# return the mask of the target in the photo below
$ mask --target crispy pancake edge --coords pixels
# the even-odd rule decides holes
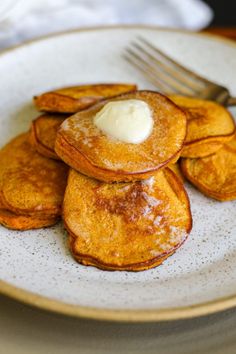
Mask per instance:
[[[35,124],[34,121],[33,121],[31,126],[29,139],[31,144],[36,150],[39,153],[45,157],[57,160],[61,160],[60,159],[57,155],[54,150],[51,149],[42,143],[38,138],[36,132]]]
[[[55,148],[59,156],[63,157],[63,161],[72,168],[85,175],[102,181],[107,183],[118,182],[129,182],[146,179],[152,176],[154,172],[177,160],[179,156],[179,151],[176,152],[176,154],[155,169],[148,170],[136,173],[126,173],[121,171],[117,171],[117,172],[97,167],[92,164],[86,157],[70,144],[66,140],[60,133],[58,133]]]
[[[177,249],[184,243],[186,239],[177,247],[169,253],[163,256],[156,260],[133,264],[125,266],[118,266],[114,267],[114,265],[105,264],[100,262],[94,258],[83,255],[82,254],[78,255],[73,252],[74,236],[70,234],[69,235],[69,247],[71,251],[72,255],[76,260],[78,262],[86,266],[93,266],[98,268],[102,270],[111,271],[129,271],[136,272],[150,269],[158,266],[162,264],[164,260],[165,260],[169,257],[174,254]]]
[[[180,154],[181,157],[190,158],[206,157],[216,152],[226,143],[233,139],[236,129],[236,127],[233,132],[231,134],[225,135],[214,136],[196,140],[191,142],[185,143],[182,150]]]
[[[128,83],[101,83],[97,84],[85,84],[77,86],[58,88],[52,91],[46,92],[38,96],[34,96],[33,99],[35,105],[38,110],[47,112],[56,113],[67,113],[72,114],[89,107],[93,105],[102,99],[107,96],[83,96],[78,99],[65,95],[58,91],[69,89],[75,89],[79,87],[82,91],[84,87],[85,89],[89,87],[93,88],[103,88],[109,86],[111,90],[122,86],[124,88],[123,92],[129,92],[137,90],[137,85]],[[115,94],[108,97],[111,97],[117,95],[117,93],[113,93]]]
[[[50,158],[57,160],[61,160],[59,156],[56,154],[54,149],[52,149],[43,143],[38,136],[37,131],[37,126],[38,120],[43,118],[44,114],[37,117],[37,118],[32,121],[30,130],[29,135],[29,139],[30,143],[36,151],[45,157]],[[64,116],[58,114],[58,118],[60,115],[62,119]],[[65,114],[65,119],[68,118],[67,114],[66,116]],[[57,117],[54,118],[57,119]],[[49,132],[50,134],[50,129]]]
[[[0,191],[1,205],[5,206],[4,207],[4,209],[13,213],[20,216],[29,216],[38,218],[52,217],[60,217],[61,213],[62,206],[55,208],[51,209],[53,208],[48,209],[44,208],[43,211],[37,210],[39,211],[33,211],[30,209],[25,208],[24,210],[16,208],[12,205],[7,202],[4,196],[4,193]]]
[[[58,222],[60,218],[58,217],[54,217],[50,218],[48,217],[42,218],[44,217],[38,218],[33,216],[19,215],[16,214],[8,210],[2,209],[0,209],[0,224],[5,227],[9,229],[22,231],[52,226]]]
[[[190,182],[201,192],[206,196],[217,200],[222,202],[227,201],[231,201],[236,199],[236,192],[227,194],[228,193],[219,193],[215,192],[204,185],[198,181],[198,179],[193,177],[189,172],[188,163],[191,159],[185,158],[187,159],[181,159],[181,164],[180,162],[181,170],[183,174],[189,182]]]

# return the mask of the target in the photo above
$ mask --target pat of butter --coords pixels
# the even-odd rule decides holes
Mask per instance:
[[[141,100],[133,99],[124,100],[109,102],[95,115],[94,119],[94,123],[101,131],[110,136],[124,142],[129,143],[137,144],[141,143],[147,139],[150,135],[152,131],[153,127],[153,120],[152,116],[151,111],[147,103]]]

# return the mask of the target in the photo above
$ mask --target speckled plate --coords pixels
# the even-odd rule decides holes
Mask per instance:
[[[173,256],[169,258],[158,268],[137,273],[102,271],[92,267],[86,267],[75,263],[68,250],[66,234],[61,224],[51,228],[28,232],[15,232],[0,228],[0,292],[35,306],[71,315],[113,320],[138,321],[153,321],[192,317],[225,309],[236,305],[236,202],[221,203],[205,197],[192,187],[187,185],[188,192],[191,200],[194,227],[188,240]],[[141,88],[153,88],[135,69],[131,68],[121,57],[122,50],[137,34],[142,35],[183,63],[203,75],[228,87],[236,95],[236,46],[232,42],[198,34],[134,26],[130,28],[104,28],[72,32],[42,39],[17,47],[0,55],[0,75],[1,79],[0,92],[0,144],[2,145],[15,135],[28,129],[30,122],[37,114],[31,102],[32,96],[55,87],[91,82],[137,82]]]

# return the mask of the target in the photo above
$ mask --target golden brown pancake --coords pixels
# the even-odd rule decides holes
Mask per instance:
[[[0,223],[10,227],[16,225],[20,229],[40,227],[47,226],[55,223],[60,216],[62,203],[67,180],[67,174],[68,168],[61,162],[45,158],[36,152],[31,146],[28,140],[30,134],[26,133],[18,136],[0,150],[0,201],[1,214]]]
[[[0,208],[0,224],[10,229],[19,230],[21,231],[46,227],[50,226],[54,224],[58,221],[58,217],[49,217],[45,216],[45,217],[38,218],[35,216],[18,215],[7,210],[3,209]]]
[[[192,227],[192,220],[188,197],[181,182],[172,171],[167,168],[158,172],[148,180],[128,183],[107,184],[85,176],[71,169],[66,190],[63,207],[63,219],[69,235],[69,243],[71,251],[76,260],[82,264],[95,266],[102,269],[139,271],[151,268],[160,264],[180,247],[187,237]]]
[[[186,178],[202,192],[206,195],[218,200],[223,201],[236,199],[236,134],[233,139],[225,145],[213,155],[204,158],[192,159],[183,159],[181,162],[181,169]]]
[[[179,161],[178,162],[171,164],[168,165],[168,169],[169,167],[176,175],[177,176],[179,177],[182,182],[184,182],[184,177],[182,173],[180,168]]]
[[[56,159],[60,159],[55,152],[54,148],[57,132],[59,128],[62,123],[67,117],[66,115],[57,114],[45,114],[40,116],[33,121],[31,126],[30,137],[30,142],[39,153],[46,157]]]
[[[105,100],[90,108],[78,113],[64,121],[59,130],[55,145],[55,150],[58,155],[67,164],[76,170],[88,176],[93,177],[106,182],[123,181],[132,181],[145,179],[151,176],[155,171],[176,160],[182,148],[186,133],[186,117],[182,110],[164,96],[156,92],[146,91],[138,91],[134,93],[130,93],[118,96],[109,100]],[[126,100],[128,99],[137,99],[145,101],[151,109],[154,123],[153,130],[149,137],[143,143],[137,144],[125,143],[121,141],[112,139],[96,127],[93,122],[93,118],[97,112],[101,110],[106,103],[117,100]]]
[[[137,86],[134,84],[99,84],[83,85],[71,87],[63,88],[48,92],[42,94],[34,97],[34,101],[35,105],[39,111],[51,112],[66,113],[75,113],[81,110],[89,107],[96,103],[102,99],[110,97],[124,93],[136,90]]]
[[[171,100],[183,109],[187,115],[187,134],[185,143],[181,153],[181,157],[187,157],[194,158],[207,156],[219,150],[222,146],[233,138],[235,128],[235,124],[231,115],[227,110],[227,109],[215,102],[176,95],[170,95]]]

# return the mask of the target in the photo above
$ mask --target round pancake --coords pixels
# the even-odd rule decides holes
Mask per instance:
[[[171,95],[168,97],[186,112],[187,120],[187,134],[184,146],[181,152],[181,157],[187,157],[194,158],[207,156],[217,151],[226,143],[232,139],[235,131],[235,124],[231,115],[227,109],[215,102],[193,98],[175,95]]]
[[[41,95],[34,97],[34,101],[36,108],[40,111],[50,112],[65,113],[74,113],[91,106],[102,99],[109,97],[136,90],[137,86],[134,84],[123,84],[119,83],[117,84],[99,84],[83,85],[58,89],[53,91],[44,93]]]
[[[224,201],[236,199],[236,134],[234,138],[214,154],[205,158],[191,159],[182,159],[181,166],[182,171],[185,177],[203,193],[208,196],[221,201]]]
[[[38,152],[42,155],[46,157],[56,159],[60,159],[55,152],[54,148],[57,132],[59,128],[62,123],[67,117],[66,115],[57,114],[44,114],[36,118],[32,123],[30,133],[30,142],[36,150]]]
[[[54,220],[60,216],[62,203],[67,180],[67,175],[68,167],[61,162],[45,158],[36,152],[31,146],[28,140],[29,136],[27,132],[18,136],[0,150],[0,162],[1,166],[0,173],[0,204],[1,208],[21,216],[30,216],[43,220],[42,227],[47,219]]]
[[[176,160],[182,148],[186,133],[186,120],[185,113],[167,98],[159,93],[150,91],[137,91],[135,92],[118,96],[109,100],[105,100],[90,108],[74,115],[65,120],[61,126],[57,135],[55,146],[55,151],[61,159],[74,169],[88,176],[93,177],[105,182],[124,181],[132,181],[145,179],[152,175],[153,172]],[[139,144],[124,143],[124,142],[111,138],[96,127],[93,122],[93,118],[97,112],[101,110],[106,103],[117,100],[127,100],[134,99],[145,101],[151,109],[154,123],[153,130],[149,137],[143,142]]]
[[[70,170],[63,206],[63,219],[69,235],[69,243],[71,251],[76,260],[85,265],[93,265],[101,269],[114,270],[128,270],[137,271],[151,268],[160,264],[180,247],[187,237],[192,227],[192,221],[189,200],[182,183],[171,170],[167,168],[158,172],[148,180],[128,183],[107,184],[85,176],[73,170]]]

